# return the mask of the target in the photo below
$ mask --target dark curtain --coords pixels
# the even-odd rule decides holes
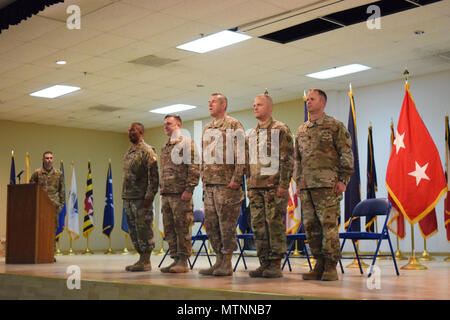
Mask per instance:
[[[16,1],[8,5],[0,10],[0,35],[3,29],[4,30],[8,29],[10,25],[16,25],[42,10],[46,7],[60,2],[64,2],[64,0],[16,0]]]

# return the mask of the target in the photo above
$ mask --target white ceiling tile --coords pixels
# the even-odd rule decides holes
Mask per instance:
[[[69,48],[75,52],[78,52],[89,55],[97,56],[107,52],[113,50],[124,47],[135,41],[135,40],[104,33],[98,36],[88,40],[82,42]]]
[[[134,7],[130,5],[119,2],[116,2],[104,7],[100,10],[97,10],[83,17],[81,22],[83,27],[91,28],[103,31],[110,31],[117,28],[122,26],[126,26],[130,23],[143,17],[151,13],[152,12],[144,8],[140,8]]]
[[[22,63],[29,63],[39,58],[47,56],[59,50],[58,49],[52,48],[46,46],[35,43],[26,43],[22,45],[8,51],[0,55],[0,60],[4,58],[17,62]]]

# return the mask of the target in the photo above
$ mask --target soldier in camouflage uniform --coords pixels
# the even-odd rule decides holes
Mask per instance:
[[[188,272],[188,258],[191,254],[192,249],[190,227],[193,222],[193,204],[192,197],[195,187],[198,185],[200,173],[200,167],[198,154],[194,142],[190,139],[181,135],[182,119],[177,115],[170,114],[165,116],[164,125],[164,132],[170,138],[161,151],[161,174],[160,181],[161,207],[163,219],[165,237],[169,245],[170,255],[174,262],[168,266],[160,269],[162,273],[181,273]]]
[[[55,206],[55,239],[56,237],[56,232],[58,225],[58,215],[64,205],[65,201],[65,188],[63,175],[61,171],[53,167],[53,152],[48,151],[43,154],[43,167],[35,171],[32,175],[29,182],[32,183],[38,183],[46,192],[48,196]]]
[[[296,137],[296,144],[294,156],[294,176],[297,186],[297,194],[300,198],[303,214],[304,224],[311,251],[317,261],[313,271],[303,275],[304,280],[320,280],[327,281],[338,280],[336,265],[340,258],[340,248],[337,221],[340,214],[340,202],[354,168],[350,134],[343,124],[336,119],[325,114],[324,110],[327,99],[325,92],[319,89],[313,89],[308,92],[307,107],[311,119],[299,127]]]
[[[211,95],[209,102],[210,115],[214,118],[203,130],[202,139],[202,146],[203,156],[201,172],[204,194],[205,228],[212,247],[216,254],[216,260],[214,265],[207,269],[200,270],[200,274],[204,275],[227,276],[232,275],[233,271],[231,264],[233,251],[237,249],[236,224],[240,214],[241,203],[243,199],[242,184],[245,165],[245,136],[243,127],[239,121],[226,114],[227,98],[222,94],[216,93]]]
[[[132,123],[128,131],[130,141],[132,145],[124,156],[123,182],[122,197],[131,239],[134,246],[140,256],[139,260],[135,264],[126,267],[126,271],[151,271],[150,256],[154,247],[153,228],[153,200],[158,190],[159,180],[157,158],[156,152],[147,144],[143,141],[144,127],[141,123]]]
[[[273,103],[271,97],[265,94],[255,97],[253,106],[255,117],[258,121],[257,126],[249,133],[248,140],[247,185],[250,202],[251,222],[256,244],[257,255],[260,261],[260,267],[249,273],[250,277],[264,277],[269,278],[282,277],[281,262],[286,253],[286,231],[285,214],[288,202],[288,190],[293,168],[293,140],[290,130],[287,125],[272,118]]]

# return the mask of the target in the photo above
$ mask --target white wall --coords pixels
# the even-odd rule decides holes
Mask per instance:
[[[373,131],[374,154],[377,173],[378,187],[377,197],[387,197],[387,192],[385,181],[386,171],[390,154],[390,123],[392,118],[396,129],[405,92],[404,85],[404,79],[372,86],[358,88],[356,83],[352,83],[355,102],[361,182],[361,198],[366,199],[367,140],[369,123],[372,123]],[[411,93],[414,99],[416,107],[424,122],[439,151],[443,167],[445,167],[445,116],[450,114],[450,71],[446,71],[419,77],[413,77],[409,79]],[[442,197],[436,208],[439,231],[427,240],[427,250],[431,252],[449,252],[449,242],[447,242],[444,221],[444,197]],[[325,111],[348,125],[349,99],[347,90],[332,93]],[[406,231],[406,238],[400,241],[400,250],[404,253],[411,253],[411,229],[408,222],[405,227]],[[417,223],[414,230],[416,253],[423,251],[424,242]],[[383,251],[388,251],[387,243],[381,247]],[[367,246],[361,243],[360,249],[364,251]],[[346,252],[351,250],[350,244],[345,248]]]

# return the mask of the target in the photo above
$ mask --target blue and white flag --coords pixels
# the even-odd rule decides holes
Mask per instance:
[[[76,184],[75,169],[73,165],[71,185],[68,198],[68,224],[67,228],[69,236],[72,240],[76,240],[79,236],[79,223],[78,210],[77,189]]]
[[[106,183],[106,189],[105,202],[103,222],[103,234],[104,234],[108,237],[110,237],[110,235],[114,227],[114,210],[113,197],[112,178],[111,163],[109,163],[109,164]]]

